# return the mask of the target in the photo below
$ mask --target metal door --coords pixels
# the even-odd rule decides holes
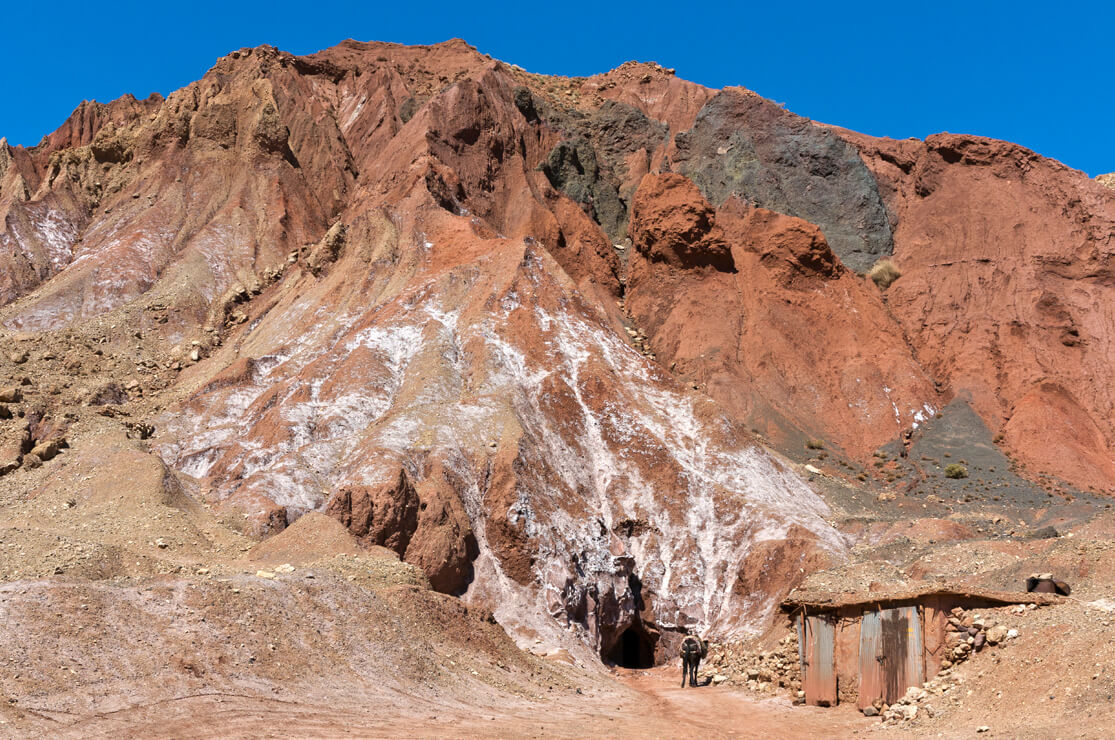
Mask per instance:
[[[922,630],[917,608],[910,606],[865,613],[861,622],[859,707],[866,707],[879,698],[890,704],[901,698],[910,686],[921,685],[924,681],[924,652]]]
[[[871,705],[877,698],[884,698],[885,688],[882,663],[884,659],[881,648],[881,627],[880,612],[870,611],[862,615],[860,627],[859,661],[860,665],[858,696],[857,706],[861,709]]]
[[[819,706],[835,706],[837,702],[837,685],[834,661],[834,641],[835,635],[834,624],[823,616],[809,616],[804,619],[804,635],[803,686],[807,704]]]

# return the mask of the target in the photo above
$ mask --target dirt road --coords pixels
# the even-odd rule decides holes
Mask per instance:
[[[748,738],[813,738],[848,737],[874,724],[852,710],[792,706],[785,697],[760,699],[743,690],[719,687],[679,688],[676,668],[661,668],[648,671],[619,671],[614,682],[603,678],[598,686],[586,686],[584,695],[547,702],[517,702],[500,707],[471,707],[459,697],[445,704],[403,695],[350,695],[346,706],[266,700],[261,698],[214,694],[133,707],[123,711],[94,717],[70,726],[67,731],[84,738],[131,737],[199,738],[474,737],[640,738],[655,737]]]

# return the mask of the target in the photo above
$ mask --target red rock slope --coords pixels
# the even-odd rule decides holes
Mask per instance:
[[[846,269],[829,248],[819,229],[807,222],[731,199],[714,211],[690,180],[678,174],[646,176],[636,195],[631,230],[635,244],[625,305],[636,324],[644,328],[659,359],[679,376],[700,385],[723,406],[779,442],[800,448],[804,437],[838,440],[851,455],[863,457],[935,413],[940,403],[932,382],[913,358],[900,328],[889,316],[874,285]]]
[[[903,275],[887,292],[887,306],[906,332],[926,370],[958,396],[966,397],[1013,454],[1035,471],[1051,473],[1078,486],[1109,490],[1115,488],[1115,368],[1110,361],[1115,351],[1115,192],[1080,173],[1010,143],[942,133],[923,142],[874,139],[845,132],[875,173],[895,220],[895,258]]]

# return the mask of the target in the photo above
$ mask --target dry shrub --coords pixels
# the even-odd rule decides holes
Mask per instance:
[[[901,276],[901,272],[893,261],[889,259],[881,259],[874,265],[868,273],[868,277],[875,282],[880,289],[885,291],[889,286]]]
[[[946,466],[944,473],[947,478],[954,479],[960,479],[967,478],[969,474],[967,468],[963,465],[957,463],[953,463]]]

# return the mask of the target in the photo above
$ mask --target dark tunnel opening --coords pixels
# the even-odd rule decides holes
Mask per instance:
[[[620,667],[635,669],[645,669],[654,667],[654,644],[650,637],[644,631],[633,625],[623,632],[605,657],[610,663]]]

